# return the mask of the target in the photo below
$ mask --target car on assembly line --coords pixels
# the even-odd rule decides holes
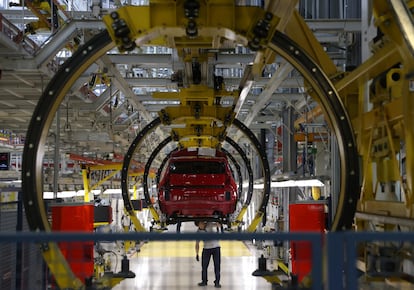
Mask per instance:
[[[237,192],[237,186],[232,173],[226,154],[218,150],[208,150],[213,154],[203,155],[202,150],[199,148],[195,150],[184,149],[172,153],[165,167],[161,172],[158,187],[158,200],[161,212],[165,214],[169,223],[187,220],[195,220],[203,218],[219,220],[223,222],[228,222],[229,215],[235,211],[238,197]]]

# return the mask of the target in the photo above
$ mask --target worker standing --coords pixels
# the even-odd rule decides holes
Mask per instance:
[[[221,250],[219,240],[203,240],[203,247],[201,259],[202,269],[202,281],[197,286],[206,286],[208,281],[207,276],[207,270],[212,256],[213,257],[214,269],[215,276],[214,287],[221,288],[220,282]],[[195,223],[199,226],[197,232],[213,232],[217,231],[218,227],[217,223],[202,221],[202,222]],[[196,258],[199,262],[199,245],[200,241],[197,239],[195,246],[196,254]]]

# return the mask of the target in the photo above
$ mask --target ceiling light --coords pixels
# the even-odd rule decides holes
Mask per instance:
[[[292,179],[276,181],[272,181],[271,184],[271,188],[275,188],[296,187],[323,187],[326,185],[320,180],[315,178],[313,179],[302,179],[296,180]],[[259,183],[255,183],[253,186],[254,189],[263,189],[264,187],[263,181]],[[242,187],[247,187],[249,183],[245,182]]]
[[[275,181],[271,182],[271,186],[272,188],[291,187],[323,187],[324,183],[318,179],[306,179],[302,180],[293,180]]]

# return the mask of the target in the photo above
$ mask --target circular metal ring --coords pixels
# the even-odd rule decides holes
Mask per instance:
[[[286,35],[277,31],[274,35],[269,46],[273,51],[284,58],[299,71],[310,85],[319,98],[319,102],[325,114],[325,118],[329,123],[333,131],[337,137],[340,160],[340,191],[338,195],[339,198],[335,216],[332,225],[331,230],[344,230],[352,227],[357,202],[360,194],[359,181],[359,159],[352,127],[348,114],[335,87],[319,66],[316,63],[303,49]]]

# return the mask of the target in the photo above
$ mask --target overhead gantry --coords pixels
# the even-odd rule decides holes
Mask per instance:
[[[234,45],[244,45],[259,52],[257,57],[266,62],[276,54],[286,59],[303,74],[312,92],[312,96],[319,101],[336,136],[340,136],[341,157],[348,162],[341,162],[341,179],[351,181],[342,183],[342,192],[349,194],[349,199],[342,194],[339,209],[342,214],[338,215],[334,222],[334,228],[348,228],[352,225],[353,214],[359,194],[357,185],[358,175],[357,153],[349,118],[333,85],[323,69],[332,74],[337,70],[306,26],[303,20],[294,9],[288,11],[292,16],[289,20],[275,16],[273,12],[256,7],[235,6],[232,1],[212,2],[185,1],[179,4],[167,1],[144,7],[125,7],[104,17],[110,35],[120,51],[128,51],[146,43],[174,47],[192,69],[189,79],[189,87],[181,91],[181,105],[160,111],[160,121],[148,126],[148,130],[161,122],[168,126],[173,122],[180,123],[185,127],[171,130],[172,139],[180,143],[182,147],[195,146],[205,146],[215,148],[222,142],[228,126],[235,123],[232,115],[240,100],[241,91],[237,92],[231,106],[223,109],[216,103],[219,98],[235,93],[203,87],[205,83],[200,68],[205,67],[209,49],[220,49],[222,43],[231,41]],[[278,27],[284,27],[291,30],[299,29],[307,35],[308,43],[304,46],[296,44],[290,36],[277,31]],[[125,159],[122,177],[124,198],[128,208],[127,178],[126,178],[130,160],[139,142],[133,142]],[[316,60],[323,63],[323,68],[312,58],[304,48],[311,48]],[[266,180],[264,199],[268,198],[269,179]],[[167,97],[177,97],[177,93],[159,93]],[[216,121],[222,121],[221,127],[211,127]],[[219,109],[228,111],[220,115],[215,112]],[[259,221],[263,212],[259,211],[259,215],[255,221]],[[136,141],[140,141],[144,136],[137,136]],[[268,7],[278,12],[277,7]],[[285,11],[290,5],[282,6]],[[224,14],[228,17],[216,17]],[[133,15],[142,15],[139,19]],[[158,19],[158,15],[163,15],[162,19]],[[299,38],[293,33],[294,38]]]
[[[182,125],[181,127],[174,127],[171,131],[171,136],[160,143],[151,155],[146,166],[143,180],[144,194],[145,199],[156,223],[161,223],[165,224],[166,221],[161,219],[152,202],[149,194],[147,181],[148,171],[154,158],[169,142],[173,141],[177,142],[178,148],[205,147],[221,150],[221,143],[227,140],[243,157],[244,153],[235,142],[226,136],[226,129],[232,124],[247,135],[258,153],[261,161],[265,180],[265,188],[261,206],[254,220],[248,227],[248,231],[253,231],[262,218],[269,198],[270,190],[270,171],[266,156],[262,146],[252,132],[239,121],[234,118],[234,106],[223,107],[215,100],[226,95],[238,96],[233,93],[222,92],[214,93],[214,90],[206,87],[191,88],[188,90],[184,89],[178,94],[181,101],[180,106],[171,107],[167,107],[160,112],[160,117],[156,119],[145,127],[137,136],[130,147],[124,159],[121,181],[124,202],[126,209],[130,214],[136,228],[141,229],[143,228],[136,217],[130,199],[128,180],[131,159],[133,160],[134,153],[144,140],[145,136],[162,124],[167,126]],[[233,221],[226,220],[227,225],[231,223],[239,226],[251,200],[253,184],[252,174],[249,175],[249,190],[244,204],[237,218]],[[244,156],[246,167],[250,167],[249,160]]]
[[[23,157],[22,176],[25,208],[31,230],[40,231],[51,231],[43,201],[42,162],[47,134],[59,106],[75,82],[84,71],[115,47],[125,53],[143,45],[162,45],[176,49],[186,68],[182,89],[178,93],[158,94],[161,98],[180,97],[179,107],[167,107],[139,133],[131,144],[122,166],[122,193],[126,208],[137,228],[143,229],[132,208],[129,193],[128,176],[134,156],[146,134],[153,131],[159,126],[170,127],[170,135],[164,143],[176,142],[177,146],[221,148],[223,142],[228,142],[238,150],[227,132],[231,125],[244,132],[255,147],[261,158],[265,182],[263,201],[248,231],[253,231],[262,219],[270,188],[270,173],[263,149],[252,132],[234,117],[246,93],[246,88],[242,85],[238,91],[226,91],[220,85],[209,87],[213,76],[208,74],[209,49],[218,49],[225,47],[245,46],[257,52],[252,73],[259,73],[264,64],[272,62],[275,56],[282,57],[301,73],[305,81],[306,92],[316,101],[337,140],[338,145],[340,186],[337,193],[338,199],[331,231],[353,229],[356,207],[362,215],[357,216],[358,225],[362,227],[363,212],[376,213],[381,207],[381,203],[375,200],[375,190],[371,186],[374,173],[371,165],[376,162],[378,181],[385,184],[399,182],[404,190],[404,201],[392,203],[392,213],[406,219],[412,219],[412,192],[414,167],[413,150],[414,127],[410,125],[414,109],[412,92],[413,46],[412,2],[379,0],[374,2],[374,15],[381,32],[373,47],[373,55],[352,72],[340,72],[319,43],[295,8],[298,1],[273,1],[264,9],[257,7],[236,6],[234,1],[150,1],[148,6],[125,6],[103,18],[107,28],[78,49],[69,60],[65,62],[46,88],[38,103],[29,126]],[[61,289],[84,289],[86,284],[74,276],[56,243],[48,243],[41,246],[43,256]],[[399,140],[405,145],[405,176],[398,172],[396,156],[400,153]],[[364,107],[366,83],[373,79],[371,94],[372,108]],[[219,101],[221,97],[230,97],[234,99],[230,106],[222,106]],[[98,284],[104,287],[111,287],[123,279]],[[155,219],[160,219],[154,207],[149,203]],[[234,222],[241,221],[245,206]],[[360,185],[360,165],[363,175],[362,189]],[[245,204],[249,202],[251,195],[247,196]],[[151,201],[145,193],[146,202]],[[364,162],[358,163],[361,155]]]

